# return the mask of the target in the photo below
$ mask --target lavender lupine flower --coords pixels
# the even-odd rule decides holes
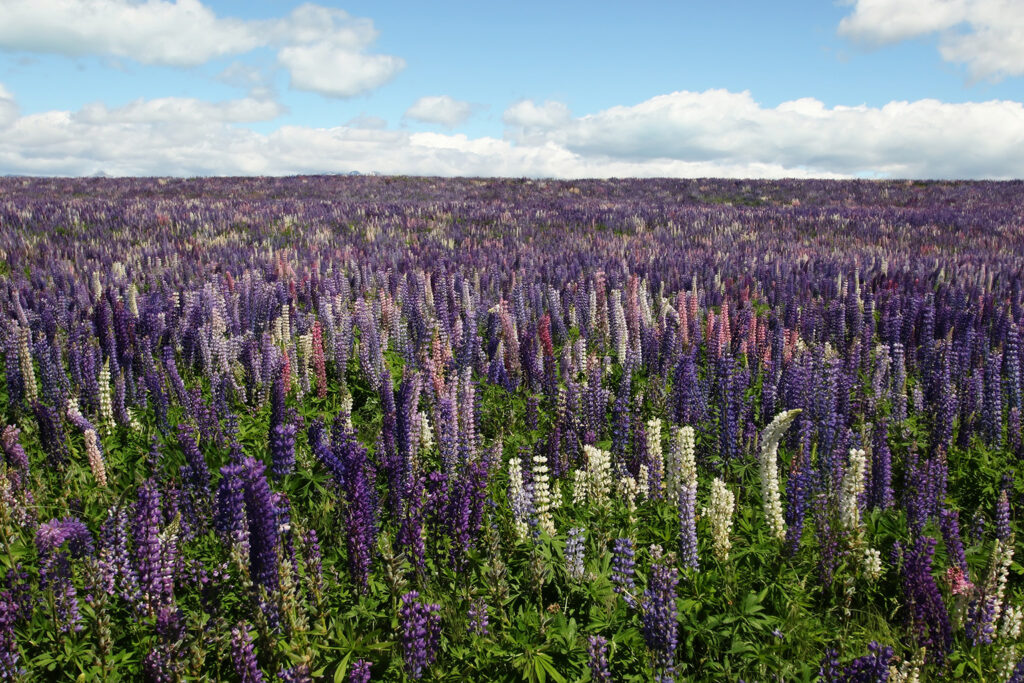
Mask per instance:
[[[611,566],[611,579],[615,592],[621,594],[629,607],[636,607],[635,596],[637,592],[635,582],[635,553],[632,539],[619,537],[615,541],[613,547],[613,556]]]
[[[342,462],[345,475],[343,486],[346,496],[343,508],[347,531],[346,540],[347,556],[353,580],[364,590],[368,587],[368,580],[372,563],[372,551],[376,544],[377,533],[376,518],[376,504],[372,483],[372,472],[368,463],[366,450],[355,438],[353,434],[336,421],[333,431],[332,448],[338,461]]]
[[[588,665],[590,669],[591,679],[595,683],[612,683],[612,678],[607,657],[608,651],[608,643],[607,639],[599,635],[593,635],[588,637]]]
[[[270,450],[272,462],[271,471],[275,479],[279,481],[294,470],[295,464],[295,435],[298,427],[294,424],[289,423],[276,425],[271,432]]]
[[[14,629],[17,622],[17,609],[6,599],[6,595],[0,594],[0,679],[12,681],[17,680],[26,672],[19,662],[21,656]]]
[[[371,673],[372,663],[362,659],[357,659],[353,663],[349,678],[349,683],[370,683],[371,679]]]
[[[303,547],[304,559],[307,580],[315,601],[319,604],[323,591],[323,584],[322,553],[317,534],[314,529],[308,529],[304,535],[302,547]]]
[[[109,509],[107,517],[101,529],[98,566],[102,588],[108,594],[117,594],[130,603],[134,603],[139,597],[138,579],[131,563],[128,547],[128,516],[123,508],[115,506]]]
[[[1005,541],[1010,538],[1011,532],[1011,515],[1008,495],[1006,487],[1002,487],[997,499],[995,517],[996,537],[1000,540]]]
[[[244,630],[236,627],[232,631],[231,645],[232,659],[236,675],[241,683],[262,683],[265,679],[261,670],[254,651],[252,639],[247,629]]]
[[[409,677],[415,680],[421,679],[426,670],[435,660],[440,637],[440,606],[435,603],[423,603],[418,601],[419,595],[418,591],[410,591],[402,596],[399,617],[401,643],[406,672]]]
[[[585,537],[583,528],[575,527],[569,530],[565,550],[565,557],[566,571],[569,577],[575,581],[579,581],[583,579],[585,571],[584,565],[585,557]]]
[[[93,552],[93,539],[86,526],[78,518],[68,517],[61,520],[54,519],[39,526],[34,537],[39,557],[40,587],[52,589],[54,599],[55,620],[62,632],[77,631],[81,629],[76,590],[72,582],[70,562],[72,558],[80,558]]]
[[[8,466],[6,476],[15,492],[22,490],[27,485],[29,472],[29,463],[27,454],[20,442],[20,431],[16,426],[7,425],[0,436],[0,441]]]
[[[312,683],[313,679],[310,667],[307,663],[301,663],[279,671],[276,678],[283,683]]]
[[[678,644],[678,629],[676,595],[676,588],[678,584],[678,570],[667,562],[658,561],[652,565],[650,580],[641,600],[642,633],[647,645],[654,654],[656,666],[661,672],[662,676],[659,680],[665,683],[673,680],[675,651]]]

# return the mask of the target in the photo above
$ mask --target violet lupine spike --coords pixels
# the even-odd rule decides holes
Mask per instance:
[[[294,471],[295,463],[295,437],[298,427],[294,424],[288,423],[286,424],[279,424],[272,429],[270,442],[271,460],[271,471],[275,479],[279,481]]]
[[[423,603],[419,601],[419,592],[411,591],[402,596],[399,615],[400,639],[406,674],[413,680],[420,679],[435,660],[440,642],[440,606],[435,603]]]
[[[678,645],[678,609],[676,601],[676,590],[678,583],[678,569],[668,565],[666,561],[657,561],[652,566],[649,584],[640,602],[642,633],[649,649],[654,653],[656,665],[663,682],[672,681],[675,674],[675,651]]]
[[[952,644],[952,629],[948,612],[941,593],[931,572],[931,564],[936,540],[926,536],[918,536],[904,558],[902,573],[902,582],[905,598],[905,603],[908,607],[908,618],[919,646],[927,648],[928,658],[938,664],[942,663]]]
[[[76,588],[72,583],[71,562],[72,558],[80,558],[93,552],[93,539],[85,524],[75,517],[68,517],[61,520],[54,519],[39,526],[35,535],[35,543],[39,557],[40,588],[49,589],[53,592],[55,613],[53,617],[61,632],[79,631],[82,627]]]
[[[261,670],[254,651],[252,638],[247,631],[236,627],[231,632],[231,650],[234,669],[240,683],[263,683],[265,679]]]
[[[616,538],[613,547],[613,556],[611,566],[611,579],[615,592],[619,593],[630,607],[636,607],[635,597],[637,593],[635,582],[635,554],[633,542],[630,538]]]
[[[612,683],[612,679],[608,660],[608,640],[599,635],[593,635],[588,637],[588,666],[590,670],[591,679],[596,683]]]
[[[249,551],[250,573],[254,582],[265,587],[268,593],[275,594],[279,586],[277,509],[274,503],[272,493],[265,476],[265,466],[260,462],[248,457],[244,464],[244,490],[245,512],[249,525]]]
[[[349,683],[370,683],[371,679],[371,673],[372,663],[362,659],[358,659],[353,662],[351,671],[349,675]]]

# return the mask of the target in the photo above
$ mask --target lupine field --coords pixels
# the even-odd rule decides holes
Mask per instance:
[[[0,388],[0,679],[20,681],[684,681],[1024,681],[1024,582],[1015,540],[1024,506],[1022,419],[1024,384],[1024,184],[795,181],[545,181],[361,177],[269,179],[0,179],[0,296],[3,379]]]

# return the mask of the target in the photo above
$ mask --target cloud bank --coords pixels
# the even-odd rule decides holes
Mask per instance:
[[[724,176],[729,177],[835,177],[859,175],[924,178],[1004,178],[1024,176],[1024,104],[1008,101],[951,104],[932,100],[889,103],[882,107],[828,107],[811,97],[765,108],[748,93],[716,90],[670,93],[630,106],[620,106],[577,117],[563,103],[518,101],[504,112],[505,134],[502,139],[449,133],[416,133],[386,128],[379,119],[358,118],[338,127],[282,126],[268,133],[256,132],[243,124],[276,119],[283,109],[276,101],[252,97],[213,103],[187,98],[140,99],[117,109],[94,103],[76,111],[55,111],[19,116],[15,98],[0,85],[0,173],[86,175],[102,171],[111,175],[267,175],[356,171],[406,174],[574,177]]]

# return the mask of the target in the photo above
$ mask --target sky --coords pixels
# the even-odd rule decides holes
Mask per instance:
[[[400,2],[388,0],[308,3],[273,0],[0,0],[0,174],[78,176],[274,175],[351,172],[418,175],[544,177],[711,177],[1024,178],[1024,3],[1020,0],[849,0],[622,2]]]

